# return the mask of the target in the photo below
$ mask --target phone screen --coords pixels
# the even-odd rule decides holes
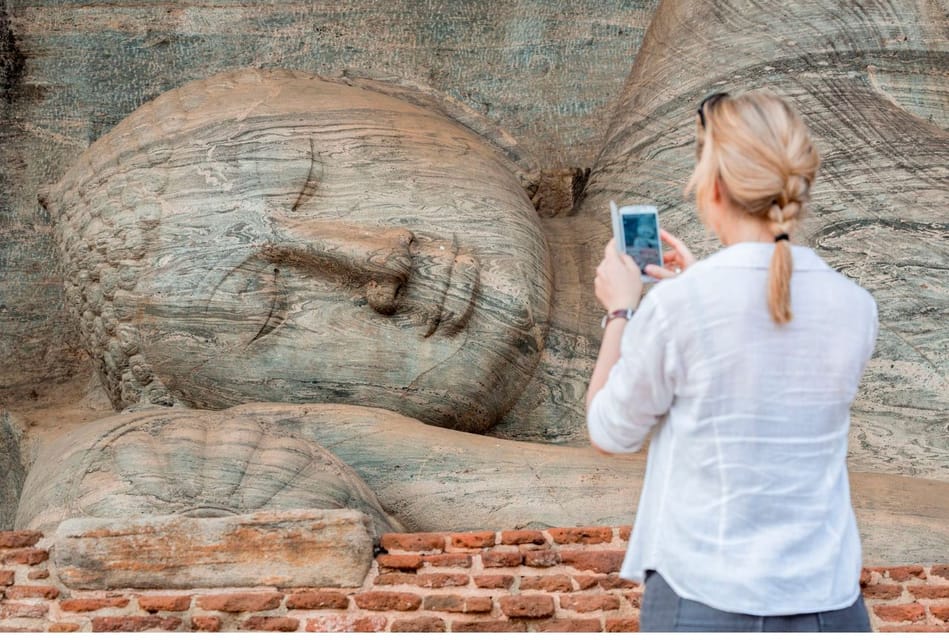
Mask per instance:
[[[621,217],[622,231],[624,237],[626,253],[634,259],[644,273],[647,264],[662,265],[660,254],[661,248],[658,225],[658,218],[655,213],[622,213]]]

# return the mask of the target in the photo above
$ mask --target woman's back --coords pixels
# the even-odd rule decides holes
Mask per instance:
[[[647,630],[716,630],[755,628],[861,630],[870,627],[860,596],[861,547],[850,499],[846,464],[850,407],[877,337],[877,305],[866,291],[831,269],[812,250],[791,245],[791,236],[805,212],[820,159],[807,128],[789,103],[765,91],[736,96],[718,92],[703,99],[696,112],[696,166],[686,191],[694,191],[700,218],[726,248],[698,263],[680,239],[662,230],[671,269],[648,265],[647,274],[665,280],[643,299],[639,267],[608,244],[594,282],[597,298],[606,309],[603,340],[588,392],[588,430],[595,446],[609,452],[636,451],[655,426],[639,507],[621,576],[646,582],[641,623]],[[679,609],[690,622],[678,621]]]
[[[808,248],[793,247],[794,271],[791,280],[792,321],[776,325],[762,301],[774,244],[742,243],[730,247],[693,266],[685,275],[658,286],[642,303],[643,323],[632,320],[623,341],[667,343],[661,370],[648,372],[649,358],[627,367],[627,376],[666,376],[673,397],[666,421],[653,437],[650,464],[625,571],[638,578],[644,568],[657,568],[679,595],[725,609],[768,616],[825,609],[835,593],[842,608],[854,600],[860,568],[859,542],[849,498],[846,464],[850,407],[864,367],[872,352],[876,331],[876,305],[867,292],[835,272]]]

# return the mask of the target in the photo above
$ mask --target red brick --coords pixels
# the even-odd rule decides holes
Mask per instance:
[[[580,575],[574,575],[573,578],[576,582],[580,590],[586,590],[596,586],[597,587],[602,576]]]
[[[896,605],[877,605],[873,607],[873,610],[880,619],[891,622],[900,621],[917,621],[925,618],[925,609],[922,605],[915,603],[910,604]]]
[[[634,608],[641,609],[642,593],[632,592],[627,592],[624,596]]]
[[[512,632],[527,632],[526,622],[513,620],[492,620],[460,621],[452,621],[451,632],[499,632],[503,633]]]
[[[29,548],[20,550],[5,552],[0,560],[4,563],[9,564],[15,564],[36,565],[48,560],[49,554],[47,550],[39,549],[33,549]]]
[[[359,632],[363,633],[384,631],[388,622],[386,616],[353,617],[346,615],[326,615],[309,619],[307,623],[306,632]]]
[[[185,611],[189,609],[191,605],[191,597],[186,595],[182,596],[138,595],[138,602],[141,608],[151,613],[158,611],[165,611],[176,612]]]
[[[243,622],[240,627],[243,630],[259,631],[278,632],[291,632],[296,631],[300,623],[298,619],[294,618],[274,616],[252,616]]]
[[[11,600],[35,598],[52,599],[57,599],[60,593],[56,587],[45,585],[23,585],[21,586],[15,586],[7,587],[5,592],[7,599]]]
[[[465,599],[465,607],[464,612],[469,613],[487,613],[493,610],[493,600],[489,597],[469,597]]]
[[[456,613],[486,613],[491,611],[493,607],[493,603],[490,597],[465,597],[454,594],[445,594],[443,595],[433,595],[425,596],[423,603],[423,609],[431,611],[438,611]]]
[[[859,583],[861,588],[866,586],[870,584],[873,579],[875,573],[879,575],[879,570],[875,571],[873,568],[865,567],[861,569],[861,573]]]
[[[386,569],[405,570],[414,570],[420,568],[423,563],[422,557],[417,554],[405,554],[397,555],[385,554],[377,557],[376,559],[380,568]]]
[[[914,579],[915,578],[925,578],[925,571],[923,567],[919,565],[911,565],[907,566],[888,567],[885,569],[890,579],[902,582]]]
[[[618,575],[606,575],[598,578],[597,582],[604,590],[625,589],[631,589],[639,587],[639,583],[619,577]]]
[[[358,607],[369,610],[380,611],[388,610],[403,611],[410,611],[418,609],[421,604],[422,600],[420,596],[410,593],[379,591],[360,593],[354,595],[354,600]]]
[[[70,632],[75,632],[80,629],[80,625],[76,623],[59,622],[51,624],[48,628],[47,631],[55,633]]]
[[[14,584],[15,575],[15,571],[0,571],[0,586],[8,586]]]
[[[166,631],[173,631],[181,625],[181,619],[174,617],[148,616],[110,616],[106,617],[92,617],[92,632],[113,632],[120,631],[124,632],[143,631],[153,629],[158,629]]]
[[[268,592],[266,593],[240,593],[220,594],[199,596],[197,602],[198,607],[205,610],[214,610],[235,613],[249,611],[262,611],[277,608],[283,599],[283,594]]]
[[[421,633],[428,632],[441,633],[446,631],[446,623],[442,619],[435,617],[417,617],[419,618],[403,619],[394,621],[391,628],[391,632],[410,632]]]
[[[577,550],[560,550],[562,561],[578,570],[588,570],[603,574],[614,573],[618,572],[621,567],[626,552],[619,550],[585,551]]]
[[[601,624],[599,620],[593,619],[588,620],[584,619],[561,619],[557,620],[550,620],[534,623],[533,630],[540,632],[601,632]]]
[[[49,605],[45,603],[33,604],[6,602],[0,606],[0,619],[11,618],[30,618],[41,619],[46,617],[49,611]]]
[[[37,543],[43,536],[42,532],[29,530],[22,530],[20,531],[0,531],[0,548],[12,548],[31,547]]]
[[[929,607],[931,613],[937,618],[944,621],[949,622],[949,605],[934,604]]]
[[[481,531],[479,532],[471,532],[455,534],[451,536],[451,544],[456,547],[473,548],[484,548],[494,546],[496,537],[495,531]]]
[[[585,594],[580,595],[560,595],[560,606],[565,609],[569,609],[582,613],[588,613],[593,611],[606,610],[615,610],[620,608],[620,600],[617,596],[605,594],[597,594],[593,595]]]
[[[913,596],[917,599],[938,599],[949,598],[949,585],[923,585],[917,586],[909,586],[908,589]]]
[[[129,598],[125,597],[108,597],[104,598],[80,598],[61,601],[60,606],[61,610],[69,612],[87,612],[94,611],[105,608],[121,608],[127,606],[129,602]]]
[[[375,584],[380,585],[388,585],[409,584],[425,588],[438,588],[466,586],[470,579],[468,574],[433,573],[417,574],[405,574],[389,573],[380,575],[375,579]]]
[[[500,537],[501,545],[536,544],[534,545],[546,544],[546,539],[541,531],[535,530],[528,530],[516,530],[502,531]]]
[[[522,556],[520,552],[491,551],[486,551],[481,554],[483,566],[487,568],[510,567],[519,566],[522,561]]]
[[[288,595],[286,605],[288,609],[347,609],[349,606],[349,597],[344,593],[334,591],[316,590],[307,590],[293,593]]]
[[[884,626],[879,629],[880,632],[893,632],[900,633],[911,632],[934,633],[944,633],[949,632],[949,625],[909,624],[911,625],[888,626]]]
[[[930,569],[930,575],[944,578],[949,579],[949,564],[939,564],[933,565]]]
[[[27,577],[30,580],[44,580],[49,578],[49,571],[45,569],[39,569],[28,572]],[[4,572],[0,572],[1,575]]]
[[[893,599],[898,598],[902,593],[903,587],[900,585],[872,584],[863,587],[862,592],[863,597],[869,599]]]
[[[423,556],[424,562],[430,566],[439,567],[460,567],[469,568],[472,564],[472,558],[471,554],[463,553],[447,553],[443,554],[436,554]]]
[[[569,576],[563,575],[541,575],[539,576],[522,576],[520,582],[519,587],[521,591],[528,590],[538,590],[558,592],[569,592],[573,591],[573,583]]]
[[[221,626],[221,618],[214,616],[191,616],[191,628],[193,631],[208,632],[215,632],[220,630]]]
[[[638,618],[612,618],[605,621],[605,631],[610,632],[639,632],[639,622]]]
[[[622,541],[627,541],[630,539],[632,526],[623,526],[619,528],[619,536]]]
[[[552,597],[545,595],[532,595],[529,596],[517,595],[500,597],[499,602],[502,612],[510,618],[542,618],[551,616],[554,612],[554,602]]]
[[[448,594],[444,595],[431,595],[425,596],[423,603],[423,609],[433,611],[458,612],[464,612],[465,604],[465,600],[462,596],[453,594]]]
[[[558,551],[547,549],[542,550],[528,550],[523,553],[523,561],[525,565],[532,567],[537,567],[544,568],[559,565],[562,560]]]
[[[381,546],[388,551],[396,550],[411,551],[415,552],[422,551],[440,551],[444,550],[445,544],[445,536],[442,534],[424,533],[411,533],[407,534],[393,533],[382,534],[380,542]]]
[[[490,589],[509,589],[512,585],[514,581],[514,577],[510,575],[485,574],[485,575],[474,576],[475,583],[479,588]]]
[[[21,632],[26,633],[35,632],[38,630],[25,627],[11,626],[4,625],[0,625],[0,633],[16,633]]]
[[[561,544],[579,543],[580,544],[597,544],[610,542],[612,539],[612,528],[608,527],[579,527],[575,528],[554,528],[548,530],[554,541]]]

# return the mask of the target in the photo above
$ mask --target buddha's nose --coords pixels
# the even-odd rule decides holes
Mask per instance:
[[[412,268],[411,246],[415,239],[414,233],[404,228],[377,228],[353,225],[338,221],[279,219],[277,223],[277,240],[263,249],[263,254],[276,262],[288,262],[339,278],[353,289],[364,288],[368,304],[379,314],[390,315],[397,311],[399,295],[409,278]]]

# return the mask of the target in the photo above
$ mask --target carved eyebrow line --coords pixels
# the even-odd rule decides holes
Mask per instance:
[[[294,212],[301,206],[311,199],[315,195],[318,185],[318,181],[322,179],[323,171],[323,163],[319,161],[319,156],[316,150],[314,138],[310,136],[309,141],[309,159],[310,163],[307,175],[296,200],[290,210]]]

